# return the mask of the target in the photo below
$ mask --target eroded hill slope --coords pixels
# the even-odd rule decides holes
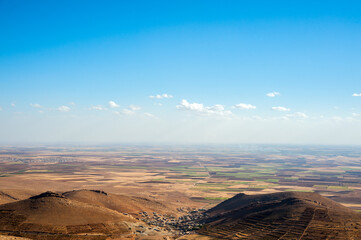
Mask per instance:
[[[132,238],[137,235],[151,236],[164,234],[163,230],[155,231],[143,222],[128,214],[123,213],[119,210],[125,209],[129,212],[131,203],[127,202],[121,202],[118,198],[110,196],[106,193],[101,191],[89,191],[85,190],[81,191],[61,193],[47,192],[31,197],[27,199],[0,205],[0,234],[4,234],[27,237],[34,239],[99,239],[118,238],[123,239]],[[115,206],[119,203],[118,210]],[[119,200],[117,203],[113,201]]]
[[[198,232],[204,235],[215,237],[219,239],[250,239],[255,240],[260,239],[264,240],[281,239],[307,239],[311,240],[332,239],[350,239],[354,240],[361,239],[361,214],[356,212],[341,205],[316,193],[286,192],[282,193],[278,193],[259,195],[251,195],[239,194],[207,211],[210,217],[206,220],[207,224]]]

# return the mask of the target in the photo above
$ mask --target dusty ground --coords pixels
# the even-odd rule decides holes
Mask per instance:
[[[24,238],[20,237],[10,236],[0,235],[0,240],[31,240],[28,238]]]
[[[313,191],[329,197],[350,207],[361,210],[361,154],[359,149],[333,150],[332,148],[308,149],[279,148],[275,151],[249,152],[233,147],[128,147],[25,147],[21,148],[9,147],[0,147],[0,204],[18,199],[23,199],[32,194],[48,191],[67,191],[77,189],[100,189],[111,193],[135,196],[142,196],[161,201],[171,202],[178,206],[201,207],[209,207],[241,192],[248,194],[268,193],[293,190],[309,192]]]

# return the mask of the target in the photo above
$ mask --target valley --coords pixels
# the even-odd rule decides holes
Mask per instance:
[[[319,240],[338,232],[352,239],[357,235],[361,205],[361,154],[359,149],[350,147],[338,149],[329,147],[261,146],[255,147],[225,146],[218,147],[208,146],[130,146],[76,147],[65,146],[50,147],[0,147],[0,196],[1,234],[38,239],[77,239],[122,239],[175,239],[263,239],[268,233],[271,239],[291,239],[296,236],[309,239],[310,234],[302,234],[312,221],[317,229],[323,228]],[[224,218],[227,211],[222,213],[212,210],[241,194],[250,198],[261,196],[278,196],[264,202],[258,199],[255,203],[262,207],[251,208],[252,215],[243,214],[237,217],[238,221],[220,220],[220,213]],[[275,209],[263,209],[266,206],[281,207],[284,216],[271,216],[274,222],[270,224],[268,219]],[[352,230],[344,232],[343,221],[352,215],[355,221]],[[322,207],[308,206],[304,199],[311,199],[316,202],[328,202]],[[333,199],[343,214],[329,212],[329,205],[333,205]],[[88,217],[82,220],[79,216],[102,216],[92,220]],[[249,200],[242,200],[244,205]],[[280,201],[286,205],[279,206]],[[73,216],[72,212],[80,212]],[[289,217],[295,214],[299,217]],[[321,219],[319,223],[314,219]]]

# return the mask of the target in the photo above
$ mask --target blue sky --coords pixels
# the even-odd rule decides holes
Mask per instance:
[[[361,144],[361,109],[361,23],[361,3],[357,1],[34,1],[0,0],[0,142],[140,142],[221,143]]]

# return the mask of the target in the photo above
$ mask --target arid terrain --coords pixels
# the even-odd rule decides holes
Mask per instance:
[[[286,239],[359,239],[361,235],[361,214],[354,211],[316,193],[292,192],[282,192],[280,193],[253,195],[240,194],[226,201],[207,211],[208,217],[207,224],[198,232],[221,239]]]
[[[80,236],[85,239],[123,239],[127,238],[148,239],[178,238],[185,239],[358,239],[361,207],[361,149],[352,147],[270,146],[133,146],[129,145],[96,147],[74,146],[53,147],[49,146],[8,147],[4,146],[0,148],[0,227],[1,234],[36,239],[76,239]],[[234,198],[238,199],[234,208],[225,210],[221,207]],[[261,196],[277,196],[258,199],[259,194],[271,194]],[[292,226],[295,231],[284,231]],[[350,223],[345,219],[354,219]]]

